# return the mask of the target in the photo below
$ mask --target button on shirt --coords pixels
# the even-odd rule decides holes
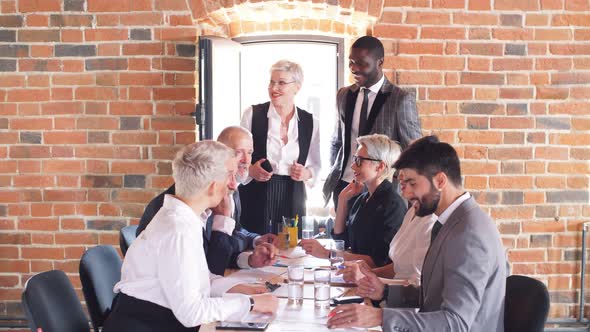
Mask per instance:
[[[358,145],[356,139],[358,138],[359,130],[360,117],[361,109],[363,101],[363,93],[362,89],[366,88],[359,88],[359,94],[356,100],[353,116],[351,130],[351,142],[350,146],[351,148],[348,159],[347,164],[344,169],[344,173],[341,180],[351,183],[354,177],[351,167],[353,160],[353,156],[356,152]],[[375,84],[368,88],[370,90],[368,94],[368,102],[367,117],[369,116],[372,107],[378,93],[382,86],[385,79],[384,75],[382,75],[381,79]]]
[[[114,287],[115,291],[171,309],[178,321],[187,327],[197,326],[218,320],[239,321],[249,312],[250,304],[249,297],[241,294],[222,294],[239,282],[210,274],[204,252],[202,235],[205,222],[202,216],[198,216],[188,205],[171,195],[165,195],[163,206],[154,218],[129,249],[123,263],[121,279]]]
[[[288,129],[288,141],[285,145],[280,137],[281,120],[280,116],[276,111],[271,102],[268,111],[267,158],[273,169],[273,174],[290,176],[290,167],[297,161],[299,156],[298,129],[298,124],[299,120],[297,111],[289,122]],[[319,125],[318,121],[314,116],[313,121],[313,128],[308,155],[305,166],[311,171],[312,177],[306,183],[311,186],[317,181],[321,166]],[[241,122],[241,126],[251,131],[252,125],[252,107],[248,107],[243,113]]]

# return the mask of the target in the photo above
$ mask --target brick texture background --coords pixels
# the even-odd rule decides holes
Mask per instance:
[[[385,74],[396,84],[416,90],[424,132],[437,134],[454,145],[462,156],[465,185],[497,222],[514,273],[534,276],[548,284],[552,300],[551,317],[575,317],[579,281],[582,223],[590,220],[589,191],[590,155],[590,0],[377,0],[275,1],[127,0],[0,0],[0,315],[21,315],[19,301],[23,285],[32,274],[51,269],[64,269],[79,290],[78,261],[85,249],[100,244],[118,245],[118,228],[137,222],[146,202],[171,183],[170,159],[179,146],[195,141],[195,125],[191,116],[197,96],[195,42],[200,34],[214,34],[230,37],[262,33],[290,33],[340,36],[349,42],[369,28],[386,46]],[[273,16],[236,20],[240,12],[254,13],[259,6]]]

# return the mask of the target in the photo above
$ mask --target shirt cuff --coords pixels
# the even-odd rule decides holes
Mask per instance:
[[[261,235],[259,235],[255,237],[254,238],[252,242],[252,247],[255,247],[257,245],[257,241],[261,238]]]
[[[222,215],[214,215],[213,220],[212,229],[213,231],[217,231],[225,233],[231,236],[235,227],[235,220],[229,217]]]
[[[224,321],[236,322],[240,322],[247,316],[250,311],[250,297],[246,295],[242,294],[224,294],[222,297],[224,301],[223,303],[224,305]]]
[[[250,255],[252,255],[252,253],[250,252],[243,252],[239,254],[236,261],[239,268],[246,269],[251,268],[248,262]]]
[[[317,182],[317,178],[315,173],[317,173],[311,167],[307,167],[311,174],[311,178],[305,181],[306,184],[309,188],[313,188]]]

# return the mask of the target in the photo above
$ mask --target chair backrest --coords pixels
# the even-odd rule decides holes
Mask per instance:
[[[22,294],[22,304],[30,329],[35,332],[40,328],[45,332],[59,331],[60,332],[89,332],[89,326],[87,317],[77,296],[72,284],[63,271],[57,270],[53,270],[40,273],[30,278],[27,282],[24,290]]]
[[[102,245],[90,249],[85,252],[80,261],[79,272],[83,292],[94,329],[97,331],[103,325],[104,321],[110,312],[112,302],[115,295],[113,291],[113,286],[121,279],[121,270],[122,262],[116,250],[111,245]]]
[[[136,231],[138,227],[137,225],[132,225],[121,228],[120,233],[119,241],[122,254],[125,256],[127,250],[135,239],[136,237]]]
[[[550,304],[550,298],[546,286],[538,280],[529,277],[518,275],[512,275],[507,278],[506,286],[505,309],[504,320],[505,332],[542,332],[548,315]]]

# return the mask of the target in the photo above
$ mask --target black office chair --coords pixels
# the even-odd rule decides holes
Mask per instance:
[[[110,312],[113,299],[115,295],[113,291],[113,286],[121,279],[121,270],[122,262],[116,250],[111,245],[102,245],[90,249],[84,253],[80,261],[79,272],[83,292],[94,329],[98,332]]]
[[[550,298],[546,286],[538,280],[529,277],[518,275],[512,275],[507,278],[506,286],[505,309],[504,320],[505,332],[542,332],[548,315],[550,304]]]
[[[122,251],[123,256],[125,256],[126,252],[136,237],[136,231],[138,227],[137,225],[132,225],[121,228],[120,233],[120,238],[119,238],[121,253]]]
[[[89,332],[89,326],[87,317],[77,296],[72,284],[63,271],[57,270],[54,270],[40,273],[30,278],[27,282],[24,290],[22,294],[22,305],[31,331],[36,332],[38,328],[42,328],[43,332]]]

